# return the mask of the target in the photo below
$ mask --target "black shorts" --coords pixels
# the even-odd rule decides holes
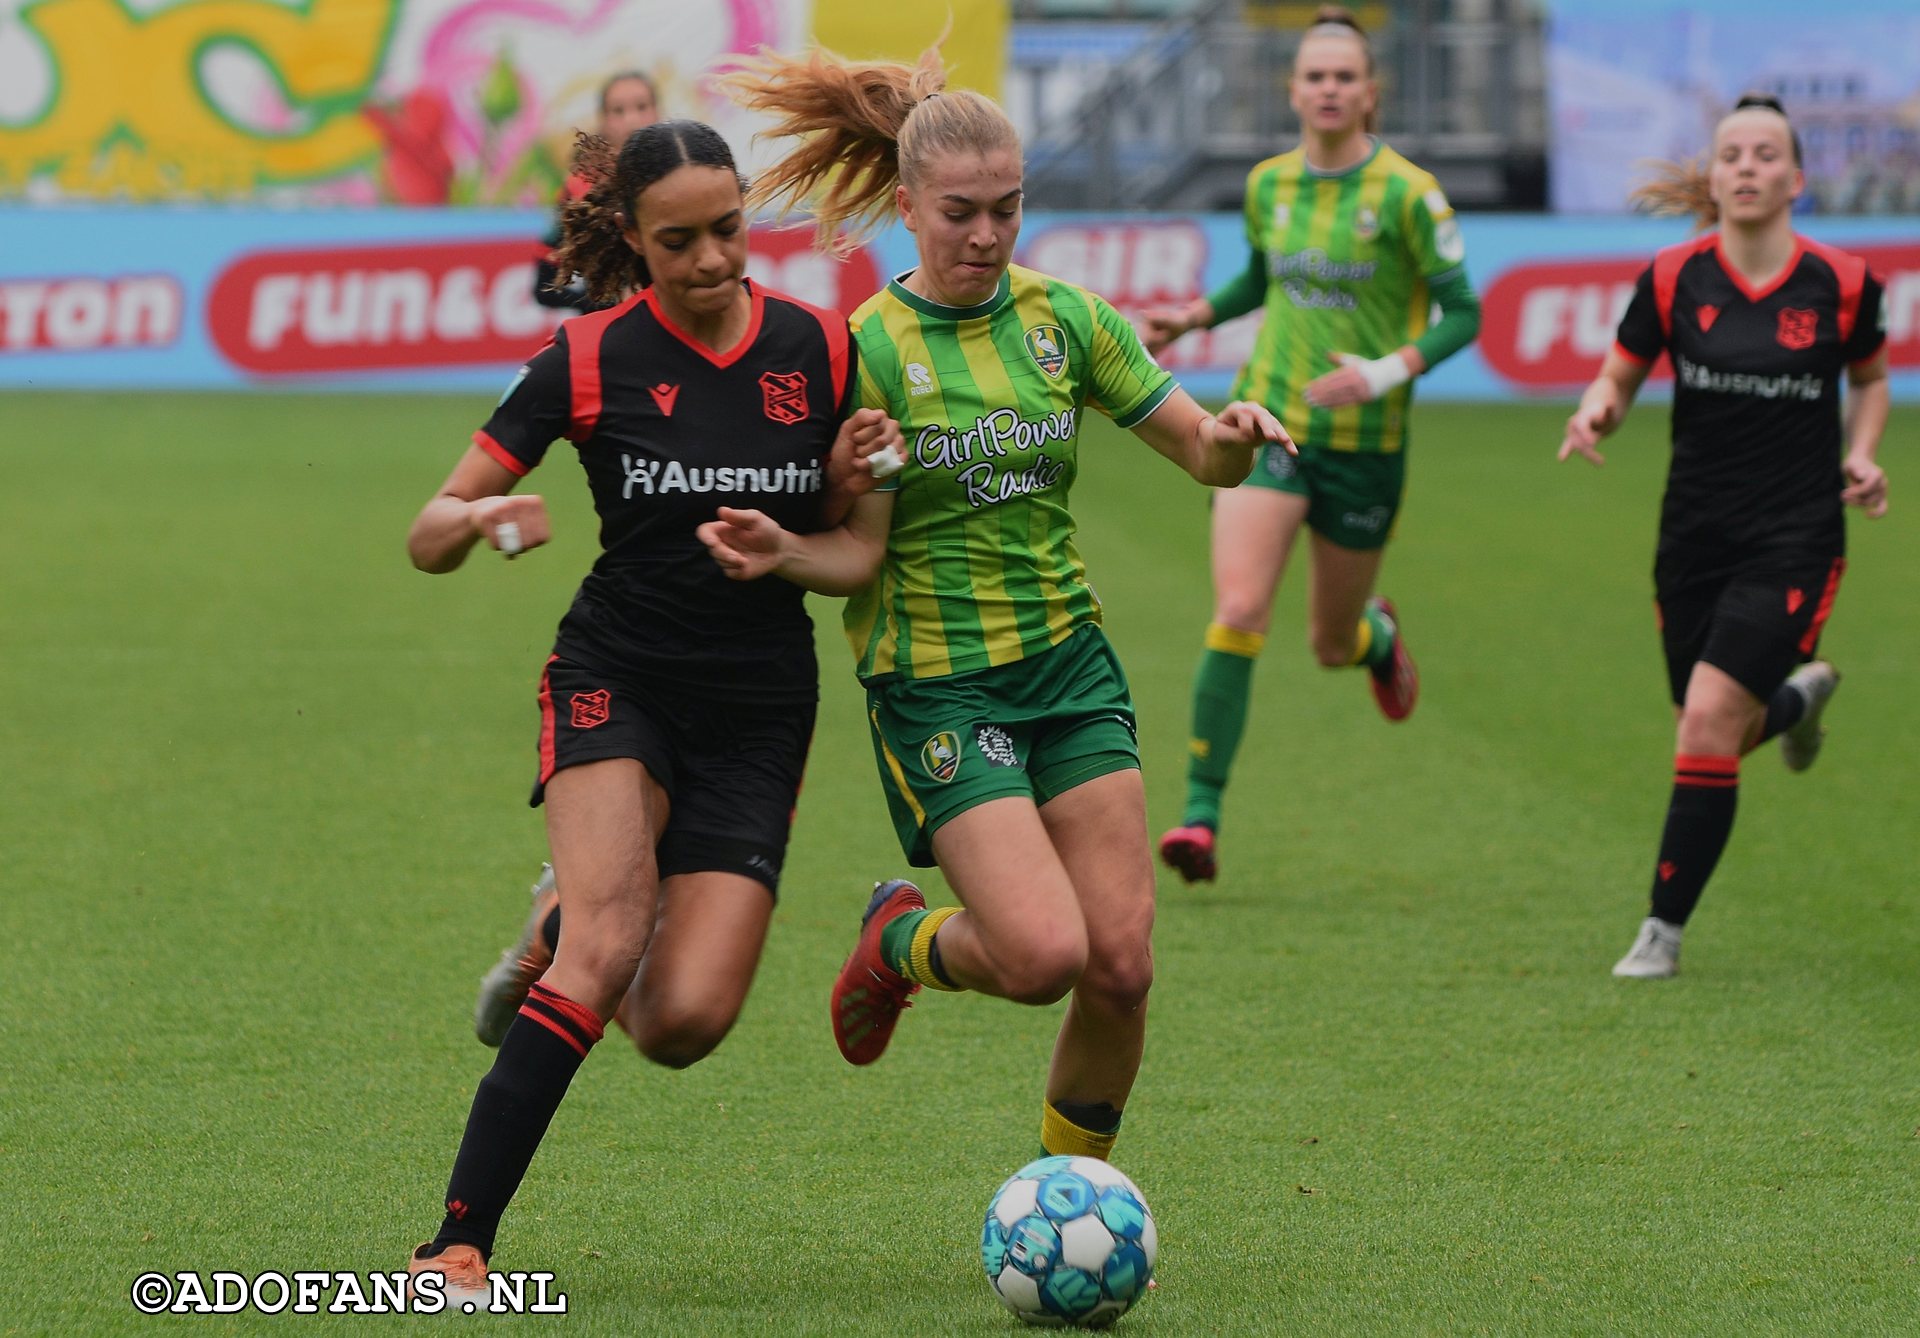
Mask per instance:
[[[1845,565],[1845,558],[1829,557],[1775,560],[1749,568],[1736,568],[1711,578],[1657,590],[1656,606],[1674,704],[1683,705],[1694,665],[1701,661],[1724,671],[1764,703],[1797,665],[1813,657],[1829,615]]]
[[[660,877],[710,871],[734,872],[759,881],[776,893],[814,723],[815,701],[776,705],[725,703],[620,679],[555,655],[548,662],[540,686],[540,772],[529,803],[538,807],[551,776],[568,767],[611,758],[636,758],[668,795],[671,813],[655,851]]]

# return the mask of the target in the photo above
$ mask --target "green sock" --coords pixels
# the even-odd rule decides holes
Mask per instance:
[[[1376,605],[1369,603],[1363,610],[1357,637],[1358,644],[1355,663],[1373,667],[1387,662],[1392,655],[1395,632],[1393,621]]]
[[[1264,636],[1215,624],[1210,627],[1194,683],[1185,825],[1202,825],[1218,830],[1222,795],[1245,727],[1254,662],[1264,644]]]
[[[914,933],[931,912],[924,909],[902,913],[883,926],[881,933],[881,953],[887,964],[903,976],[910,975],[911,950]]]

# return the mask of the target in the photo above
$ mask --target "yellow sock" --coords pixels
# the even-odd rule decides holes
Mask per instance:
[[[1048,1155],[1086,1156],[1106,1161],[1117,1139],[1117,1131],[1098,1133],[1082,1127],[1061,1114],[1051,1101],[1044,1106],[1041,1136],[1042,1147]]]
[[[1355,654],[1348,664],[1360,665],[1368,662],[1374,639],[1373,626],[1370,620],[1363,617],[1357,626]]]
[[[963,987],[942,980],[932,969],[931,956],[934,938],[940,926],[962,909],[956,905],[929,910],[914,930],[904,976],[931,989],[953,992],[960,991]]]

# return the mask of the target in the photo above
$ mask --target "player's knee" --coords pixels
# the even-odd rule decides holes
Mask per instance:
[[[1108,1015],[1129,1015],[1144,1006],[1153,982],[1153,965],[1150,955],[1142,953],[1116,961],[1091,960],[1077,987],[1078,995],[1091,1006]]]
[[[714,1009],[704,1010],[690,1009],[648,1019],[635,1038],[636,1045],[642,1055],[653,1062],[672,1069],[686,1069],[711,1054],[730,1031],[735,1016],[730,1012]]]
[[[1084,941],[1062,934],[1052,938],[1029,942],[1019,957],[1003,966],[1003,992],[1011,1001],[1033,1005],[1050,1005],[1065,997],[1075,988],[1087,966],[1087,949]]]
[[[1266,635],[1271,617],[1270,603],[1252,595],[1222,589],[1217,595],[1213,621],[1217,624],[1241,632],[1261,636]]]

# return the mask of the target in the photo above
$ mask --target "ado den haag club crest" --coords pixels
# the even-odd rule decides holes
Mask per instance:
[[[808,416],[809,409],[806,392],[807,379],[804,373],[796,371],[788,373],[765,372],[758,378],[763,391],[765,415],[777,423],[790,424],[800,422]]]
[[[928,739],[922,748],[921,759],[924,769],[935,780],[943,784],[951,781],[957,772],[960,763],[959,742],[957,737],[952,731],[944,731]]]
[[[1065,366],[1067,359],[1064,331],[1057,325],[1047,324],[1029,328],[1024,335],[1024,344],[1036,365],[1050,378],[1057,378]]]

